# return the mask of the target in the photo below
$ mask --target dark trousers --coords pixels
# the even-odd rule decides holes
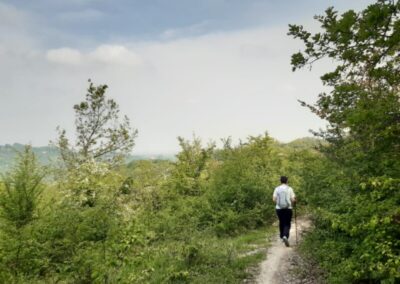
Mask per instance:
[[[292,209],[276,209],[276,212],[279,220],[280,238],[283,238],[285,235],[288,239],[291,225],[292,213]]]

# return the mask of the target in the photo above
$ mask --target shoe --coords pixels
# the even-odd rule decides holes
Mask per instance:
[[[287,247],[289,247],[289,242],[287,237],[285,235],[282,239],[286,246]]]

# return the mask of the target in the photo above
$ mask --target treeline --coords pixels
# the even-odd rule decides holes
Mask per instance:
[[[198,137],[190,141],[179,138],[181,150],[174,161],[135,161],[125,166],[123,157],[133,147],[136,131],[131,128],[127,118],[120,120],[117,103],[105,97],[106,85],[95,86],[90,82],[86,99],[75,106],[77,139],[73,144],[67,137],[67,133],[60,128],[58,139],[54,143],[61,154],[61,162],[51,167],[40,166],[29,145],[20,154],[13,169],[2,177],[0,187],[0,283],[237,283],[248,275],[247,268],[262,258],[262,253],[246,255],[247,243],[258,238],[265,242],[265,227],[275,219],[274,207],[271,201],[272,191],[283,171],[290,176],[293,187],[297,188],[300,181],[299,173],[301,162],[299,158],[305,150],[281,145],[266,135],[253,137],[234,146],[229,138],[225,140],[222,149],[217,149],[214,144],[203,145]]]
[[[293,69],[309,66],[319,59],[328,57],[338,64],[336,69],[322,76],[323,83],[331,88],[330,92],[320,94],[319,99],[315,105],[302,104],[307,106],[316,114],[329,122],[328,130],[316,134],[325,139],[330,144],[322,149],[324,157],[312,158],[304,162],[303,181],[302,187],[307,202],[312,209],[315,229],[307,238],[303,248],[306,254],[322,267],[326,273],[326,278],[329,283],[400,283],[400,83],[400,2],[380,0],[358,13],[351,10],[340,15],[332,8],[327,9],[325,15],[314,17],[321,24],[321,33],[311,34],[301,26],[291,25],[289,34],[302,40],[306,46],[305,50],[292,56]]]

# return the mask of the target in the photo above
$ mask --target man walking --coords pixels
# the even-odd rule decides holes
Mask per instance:
[[[288,184],[288,178],[285,176],[281,176],[280,181],[281,181],[281,185],[275,188],[273,195],[273,200],[276,205],[276,211],[279,221],[280,238],[282,239],[286,246],[289,246],[289,233],[291,225],[292,213],[292,204],[294,205],[296,201],[294,192],[292,188]]]

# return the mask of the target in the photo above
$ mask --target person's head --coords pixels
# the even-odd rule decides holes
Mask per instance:
[[[285,176],[281,176],[280,179],[281,183],[283,184],[287,184],[288,180],[289,179]]]

